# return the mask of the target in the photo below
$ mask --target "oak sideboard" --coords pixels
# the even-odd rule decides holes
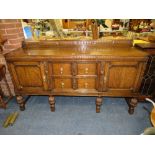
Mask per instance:
[[[51,111],[55,111],[55,96],[61,95],[72,96],[96,96],[96,112],[100,112],[100,107],[102,103],[102,96],[120,97],[124,97],[127,99],[129,107],[129,113],[132,115],[137,104],[137,98],[139,95],[139,90],[146,65],[148,54],[132,46],[132,40],[74,40],[56,40],[54,41],[24,41],[22,48],[17,49],[5,55],[9,71],[13,81],[15,89],[16,98],[21,110],[25,110],[25,102],[23,96],[32,95],[48,95]]]

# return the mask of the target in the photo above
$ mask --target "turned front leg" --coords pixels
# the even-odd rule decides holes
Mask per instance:
[[[96,113],[100,113],[100,107],[102,104],[102,97],[97,97],[96,100]]]
[[[55,100],[54,96],[49,96],[49,102],[51,111],[54,112],[55,110]]]
[[[25,102],[23,96],[19,96],[21,95],[17,96],[16,95],[17,102],[19,105],[20,110],[23,111],[25,110]]]
[[[138,100],[135,98],[131,98],[131,99],[128,104],[129,106],[129,111],[128,109],[129,114],[133,114],[134,113],[134,109],[137,105],[138,104]]]

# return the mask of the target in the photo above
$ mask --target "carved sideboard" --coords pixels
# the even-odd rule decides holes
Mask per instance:
[[[49,100],[51,111],[55,111],[55,101],[54,96],[62,95],[71,96],[96,96],[96,112],[100,112],[100,107],[102,103],[102,96],[123,97],[127,98],[129,107],[129,113],[132,114],[137,104],[137,98],[139,95],[139,90],[144,72],[148,55],[148,54],[132,46],[132,41],[128,40],[107,40],[101,41],[97,40],[81,41],[62,41],[26,41],[23,43],[23,47],[13,51],[5,55],[8,66],[15,88],[16,97],[22,111],[25,109],[25,102],[22,96],[29,95],[49,95]]]

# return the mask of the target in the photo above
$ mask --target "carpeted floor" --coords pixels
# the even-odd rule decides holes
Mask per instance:
[[[48,100],[48,96],[32,96],[28,101],[26,105],[26,111],[20,112],[19,116],[14,125],[7,128],[3,128],[2,124],[8,115],[13,112],[19,111],[18,105],[16,104],[16,100],[14,99],[10,102],[7,110],[0,109],[0,134],[3,135],[36,135],[46,134],[53,135],[138,135],[142,133],[144,129],[151,126],[149,117],[149,113],[143,108],[145,107],[150,110],[152,109],[152,105],[149,103],[140,103],[135,110],[134,115],[128,115],[128,107],[126,103],[124,98],[104,98],[103,103],[101,107],[101,113],[95,113],[95,97],[56,97],[56,112],[51,112],[49,107]]]

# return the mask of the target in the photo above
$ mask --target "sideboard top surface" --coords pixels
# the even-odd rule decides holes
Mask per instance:
[[[58,41],[54,43],[55,44],[49,42],[47,43],[33,42],[27,43],[27,45],[22,48],[17,49],[5,55],[6,59],[25,57],[26,58],[40,57],[44,58],[57,57],[68,57],[68,58],[81,56],[84,57],[110,57],[146,57],[148,54],[145,52],[141,50],[134,47],[128,45],[128,43],[126,44],[122,44],[111,42],[107,42],[101,43],[103,42],[92,43],[92,41],[90,45],[90,42],[80,42],[80,44],[69,42],[59,43]]]

